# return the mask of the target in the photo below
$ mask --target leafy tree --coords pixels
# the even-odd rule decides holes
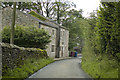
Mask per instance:
[[[62,25],[68,28],[69,30],[70,35],[69,33],[70,37],[69,38],[69,50],[73,50],[73,47],[80,47],[80,49],[83,45],[82,32],[82,28],[80,27],[85,25],[81,22],[83,21],[84,22],[82,15],[82,12],[84,11],[80,10],[78,11],[74,9],[73,9],[69,11],[67,11],[66,19],[65,17],[63,20]]]
[[[65,18],[65,14],[67,14],[66,11],[72,7],[76,5],[73,3],[69,3],[68,1],[64,2],[60,1],[62,0],[57,0],[54,2],[53,2],[50,0],[45,0],[41,2],[40,1],[36,2],[17,2],[16,6],[17,4],[17,9],[21,10],[22,11],[28,11],[29,12],[33,10],[34,11],[47,17],[49,17],[49,18],[54,20],[58,22],[59,23]],[[2,2],[2,7],[4,8],[10,6],[8,7],[12,7],[14,5],[10,2]]]
[[[99,30],[99,34],[101,38],[102,50],[104,52],[108,54],[111,54],[115,56],[115,54],[119,53],[120,51],[119,46],[120,48],[120,41],[119,43],[120,39],[119,35],[120,33],[120,25],[119,21],[120,11],[119,13],[120,7],[117,6],[120,6],[120,2],[116,3],[115,1],[114,3],[110,2],[111,3],[102,3],[102,7],[100,7],[100,11],[98,11],[98,23],[97,25]]]
[[[83,40],[84,42],[83,37],[83,28],[89,25],[87,21],[83,19],[77,19],[76,22],[71,25],[70,32],[70,34],[69,43],[70,41],[69,45],[69,49],[72,50],[73,50],[73,47],[77,47],[82,48],[84,43]]]
[[[55,0],[57,1],[53,3],[57,6],[54,8],[53,9],[53,13],[51,18],[57,22],[58,23],[62,25],[62,23],[67,16],[68,13],[67,12],[70,8],[75,7],[75,4],[73,3],[69,3],[68,1],[64,2],[61,2],[61,0]]]
[[[17,5],[17,9],[21,11],[32,11],[33,10],[37,12],[38,13],[42,14],[43,16],[43,11],[41,2],[17,2],[16,5]],[[12,2],[2,2],[2,7],[4,8],[8,7],[12,7],[13,6]]]
[[[66,16],[63,20],[62,25],[68,28],[70,28],[70,27],[72,23],[73,25],[74,21],[75,23],[78,18],[83,18],[82,13],[83,12],[81,8],[79,11],[74,9],[73,9],[69,11],[67,11],[67,15]]]

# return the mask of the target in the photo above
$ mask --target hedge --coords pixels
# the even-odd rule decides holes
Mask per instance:
[[[43,29],[37,28],[39,27],[29,26],[24,26],[16,25],[15,29],[14,44],[20,46],[20,47],[24,47],[28,48],[26,47],[32,48],[36,48],[45,49],[48,47],[46,46],[51,40],[50,39],[50,35],[47,33],[49,32],[47,32]],[[2,32],[2,41],[5,43],[10,43],[10,27],[9,26],[5,26]]]

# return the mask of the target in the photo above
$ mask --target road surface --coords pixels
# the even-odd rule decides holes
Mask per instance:
[[[74,58],[65,60],[56,61],[41,69],[37,72],[30,76],[29,78],[90,78],[90,76],[85,73],[81,68],[80,66],[81,60],[81,59],[79,56],[78,58]]]

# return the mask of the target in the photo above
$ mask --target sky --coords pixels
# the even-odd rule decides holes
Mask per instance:
[[[76,9],[78,9],[76,10],[83,9],[84,13],[83,11],[83,16],[85,17],[89,17],[89,13],[92,12],[94,12],[92,11],[98,9],[100,2],[100,0],[72,0],[72,3],[73,1],[76,5]]]

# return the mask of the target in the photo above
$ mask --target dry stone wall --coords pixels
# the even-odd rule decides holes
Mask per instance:
[[[0,45],[2,48],[2,67],[3,71],[7,70],[8,68],[12,69],[19,66],[24,64],[24,60],[28,59],[29,58],[36,58],[34,59],[43,58],[48,58],[47,52],[44,50],[42,50],[38,48],[29,48],[19,47],[15,45],[4,43],[0,43]],[[3,73],[4,75],[4,72]]]

